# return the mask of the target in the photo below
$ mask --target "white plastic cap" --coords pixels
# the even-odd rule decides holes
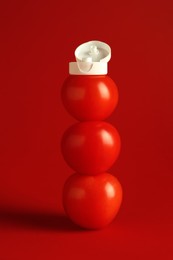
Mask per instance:
[[[111,55],[111,49],[109,45],[103,42],[99,41],[91,41],[84,43],[77,47],[75,51],[76,62],[70,62],[69,65],[69,73],[75,75],[102,75],[107,74],[108,68],[107,70],[109,59],[110,61]]]

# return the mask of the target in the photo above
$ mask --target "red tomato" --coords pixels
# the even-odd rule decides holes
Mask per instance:
[[[84,122],[78,123],[74,125],[67,129],[63,136],[61,146],[63,155],[68,165],[72,168],[77,172],[84,174],[95,175],[108,170],[113,164],[117,158],[119,154],[120,148],[120,139],[119,135],[117,131],[113,126],[106,122],[102,121],[98,121],[94,122],[90,121],[91,122]]]
[[[92,75],[88,76],[78,75],[74,75],[68,77],[64,83],[62,90],[62,99],[65,107],[70,114],[77,119],[81,121],[102,120],[108,117],[112,113],[116,106],[118,102],[118,92],[117,88],[115,84],[111,78],[105,75],[98,75],[100,76]]]
[[[82,227],[92,229],[97,229],[102,228],[109,224],[113,220],[117,213],[120,207],[122,200],[122,188],[119,182],[115,177],[108,173],[103,173],[95,176],[91,176],[83,175],[77,173],[70,176],[66,182],[64,186],[63,195],[63,202],[64,208],[66,213],[72,221]]]

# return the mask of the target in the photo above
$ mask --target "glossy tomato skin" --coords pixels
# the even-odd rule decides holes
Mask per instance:
[[[116,129],[110,124],[106,122],[102,121],[91,121],[89,122],[82,122],[75,124],[66,130],[62,138],[61,147],[63,156],[68,165],[77,172],[82,174],[95,175],[107,171],[114,163],[119,155],[120,149],[121,144],[120,137]]]
[[[103,120],[109,116],[113,111],[117,105],[118,101],[118,91],[117,87],[114,82],[111,78],[105,75],[91,75],[87,76],[79,75],[70,75],[65,81],[62,88],[62,100],[65,107],[70,114],[78,120],[81,121],[99,120]]]
[[[75,173],[69,177],[64,186],[63,193],[63,202],[64,208],[66,213],[73,222],[80,226],[84,228],[93,229],[99,229],[104,227],[111,223],[118,211],[120,207],[122,200],[122,188],[118,180],[112,175],[108,173],[104,173],[94,176],[80,175],[82,174]]]

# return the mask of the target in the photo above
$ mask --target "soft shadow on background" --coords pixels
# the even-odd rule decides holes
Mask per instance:
[[[37,230],[61,232],[71,232],[84,231],[84,230],[71,222],[65,214],[61,213],[54,213],[54,214],[43,212],[24,211],[20,210],[0,209],[0,221],[2,226],[6,226],[10,226],[28,229]]]

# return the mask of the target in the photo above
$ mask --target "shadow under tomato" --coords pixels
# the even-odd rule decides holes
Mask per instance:
[[[29,229],[44,230],[49,230],[57,232],[77,232],[84,231],[84,230],[71,222],[66,216],[61,213],[52,214],[46,213],[34,212],[30,212],[13,210],[4,210],[0,209],[0,218],[1,226],[8,227],[17,227]]]

